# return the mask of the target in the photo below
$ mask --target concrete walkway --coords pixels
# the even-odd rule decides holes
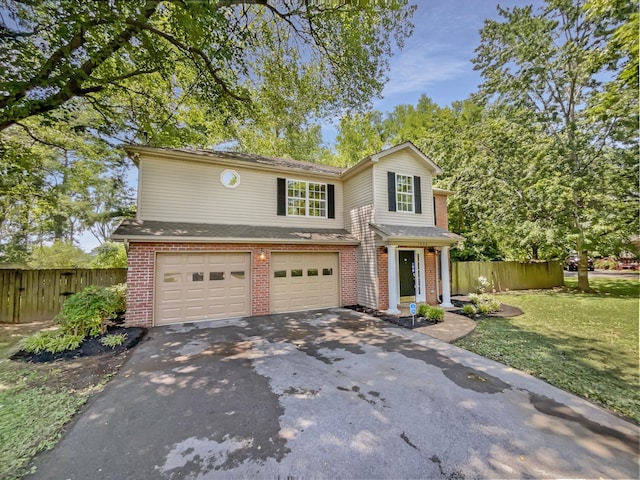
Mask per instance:
[[[467,317],[450,312],[445,310],[444,321],[436,324],[415,329],[416,331],[445,342],[452,343],[464,337],[473,331],[476,327],[476,322]]]

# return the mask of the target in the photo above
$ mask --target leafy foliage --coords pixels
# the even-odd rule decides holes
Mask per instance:
[[[109,334],[102,337],[99,340],[102,345],[109,347],[113,349],[118,346],[122,345],[125,341],[127,337],[127,333],[120,333],[116,334]]]
[[[91,263],[91,266],[95,268],[126,268],[128,264],[127,253],[123,243],[104,242],[93,250],[94,258]]]
[[[417,307],[417,315],[421,317],[426,317],[430,307],[428,304],[419,304]]]
[[[440,307],[430,306],[426,313],[426,318],[431,321],[438,323],[438,322],[442,322],[444,319],[444,309]]]
[[[637,81],[635,87],[636,98],[619,103],[614,114],[602,115],[603,95],[609,88],[620,89],[602,81],[609,69],[620,68],[624,54],[616,58],[609,53],[608,32],[614,31],[629,20],[628,15],[637,8],[626,9],[627,15],[587,15],[582,0],[551,0],[537,13],[532,6],[498,10],[504,21],[486,21],[474,63],[485,79],[480,92],[485,99],[494,99],[514,113],[511,117],[520,130],[528,133],[519,143],[533,152],[537,161],[532,162],[534,176],[528,184],[532,193],[544,192],[556,209],[547,211],[552,225],[564,236],[568,238],[580,256],[578,275],[580,287],[588,290],[587,253],[602,244],[602,237],[630,236],[634,233],[638,211],[637,179],[638,175],[637,148]],[[535,187],[543,178],[542,188]],[[635,128],[629,129],[630,118]]]
[[[477,312],[476,308],[474,305],[470,304],[465,304],[462,308],[462,313],[465,315],[469,317],[473,317]]]
[[[106,333],[106,319],[115,318],[117,311],[121,311],[124,301],[122,297],[122,292],[112,288],[90,286],[71,296],[66,300],[60,313],[55,319],[61,326],[63,332],[77,335],[93,337]]]
[[[51,246],[37,246],[33,248],[28,262],[29,268],[40,269],[81,268],[85,268],[89,267],[92,261],[91,256],[78,247],[68,242],[60,241],[55,241]]]

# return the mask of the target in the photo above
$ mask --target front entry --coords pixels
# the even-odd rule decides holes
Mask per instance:
[[[413,302],[416,300],[415,275],[416,271],[415,252],[407,250],[401,250],[398,252],[399,266],[398,268],[399,272],[400,302]]]

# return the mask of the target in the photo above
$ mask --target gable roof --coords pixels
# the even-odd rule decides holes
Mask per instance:
[[[344,177],[348,177],[355,173],[365,169],[378,162],[385,157],[402,150],[408,150],[412,153],[427,166],[428,169],[435,175],[442,173],[442,169],[411,142],[407,141],[366,157],[355,165],[344,171],[342,175]]]
[[[144,146],[126,145],[122,147],[136,163],[140,154],[148,154],[162,157],[192,160],[197,159],[230,165],[244,163],[253,167],[280,170],[293,170],[325,176],[346,177],[350,176],[358,171],[366,169],[384,157],[405,149],[410,151],[426,164],[427,168],[434,174],[439,174],[443,172],[439,166],[423,153],[412,142],[405,142],[368,156],[350,168],[346,168],[310,162],[238,152],[184,148],[148,147]]]

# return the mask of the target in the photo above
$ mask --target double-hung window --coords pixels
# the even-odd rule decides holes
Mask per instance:
[[[287,215],[293,216],[327,217],[327,184],[293,180],[287,179]]]
[[[414,212],[414,188],[413,183],[414,177],[400,174],[396,174],[396,201],[397,211],[408,212]]]

